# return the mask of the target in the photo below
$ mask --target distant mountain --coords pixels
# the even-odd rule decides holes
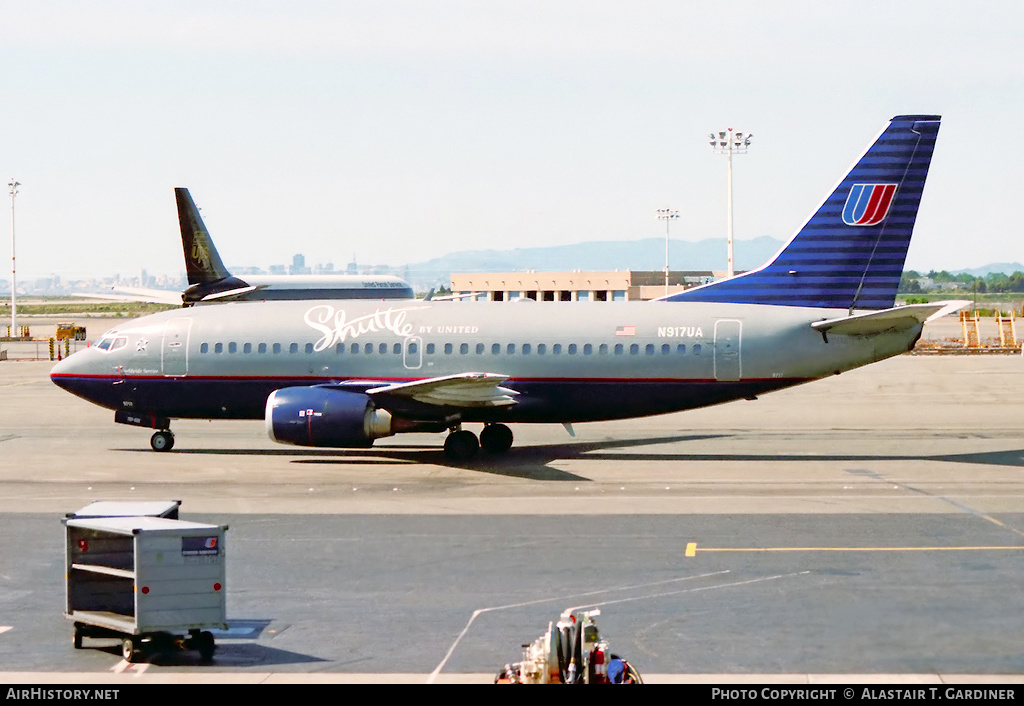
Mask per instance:
[[[560,246],[495,250],[462,251],[426,261],[407,265],[401,272],[414,286],[448,284],[451,272],[506,272],[532,270],[545,271],[567,271],[580,270],[609,271],[619,269],[663,271],[665,239],[649,238],[629,241],[599,241]],[[706,239],[695,242],[670,240],[670,264],[673,270],[726,270],[726,244],[724,239]],[[765,235],[751,240],[738,240],[734,242],[736,269],[745,270],[761,266],[782,247],[783,242]]]
[[[1000,273],[1010,275],[1016,272],[1024,272],[1024,265],[1018,262],[1011,263],[994,263],[977,268],[952,271],[952,275],[969,274],[975,277],[984,277],[992,273]]]

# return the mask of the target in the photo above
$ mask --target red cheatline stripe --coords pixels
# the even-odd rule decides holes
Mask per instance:
[[[312,385],[318,384],[366,383],[371,385],[428,380],[432,378],[380,378],[358,377],[349,378],[319,377],[201,376],[172,377],[156,376],[139,376],[129,378],[136,381],[153,381],[157,380],[203,382],[273,382],[286,383],[307,382]],[[572,378],[550,377],[517,377],[509,378],[504,384],[531,382],[566,383],[625,383],[717,383],[716,379],[634,378]],[[108,375],[62,375],[57,377],[71,380],[82,379],[98,381],[129,379],[124,376]],[[753,382],[811,380],[815,378],[795,377],[791,378],[743,378],[740,382]]]

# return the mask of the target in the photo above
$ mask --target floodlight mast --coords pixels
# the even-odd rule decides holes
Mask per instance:
[[[665,250],[665,295],[667,296],[669,292],[669,225],[671,220],[679,217],[677,210],[667,209],[657,209],[657,218],[665,221],[666,227]]]
[[[11,238],[12,260],[11,295],[11,336],[18,337],[17,318],[16,289],[16,260],[15,237],[15,197],[18,192],[19,183],[13,177],[8,184],[11,201]]]
[[[728,169],[727,204],[727,231],[728,265],[727,270],[729,279],[734,276],[733,237],[733,183],[732,154],[746,154],[753,134],[739,132],[733,133],[732,127],[716,133],[710,133],[710,145],[715,152],[727,155]]]

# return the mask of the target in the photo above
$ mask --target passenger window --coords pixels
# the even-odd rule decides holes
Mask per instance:
[[[600,344],[599,349],[599,354],[602,355],[607,355],[608,353],[608,345],[606,344]]]
[[[446,343],[444,347],[444,352],[447,356],[448,355],[452,354],[453,350],[453,345],[450,343]]]
[[[637,344],[631,344],[630,349],[630,351],[629,351],[631,355],[635,355],[639,353],[639,345]]]
[[[616,344],[614,348],[614,354],[617,355],[622,355],[624,351],[624,349],[623,344]]]
[[[382,355],[386,354],[387,352],[387,344],[385,343],[380,343],[378,348],[378,352]]]
[[[350,353],[353,354],[358,354],[360,349],[360,347],[358,343],[352,343],[350,347]]]
[[[373,344],[371,343],[366,343],[364,346],[364,354],[368,355],[372,354],[373,350]]]
[[[500,352],[500,344],[494,343],[491,348],[492,355],[498,355]]]
[[[267,344],[265,343],[262,343],[258,344],[257,349],[258,354],[266,354],[267,350]]]
[[[485,346],[481,343],[477,343],[479,344],[476,344],[476,354],[480,355],[484,353]]]
[[[546,351],[546,345],[544,344],[538,344],[537,347],[537,354],[540,355],[544,355]]]
[[[223,351],[223,343],[219,342],[215,344],[214,351],[217,354],[221,354]]]
[[[433,343],[428,343],[426,347],[426,353],[429,355],[433,355],[435,352],[435,344]]]
[[[525,355],[529,355],[531,352],[531,344],[526,343],[522,345],[522,354]],[[512,345],[514,344],[510,344],[510,346]]]
[[[593,351],[593,349],[592,344],[585,344],[584,347],[584,355],[591,355]]]
[[[469,353],[469,345],[466,343],[462,343],[460,346],[460,354],[464,355]]]
[[[341,343],[337,343],[339,344],[336,344],[336,354],[343,354],[345,351],[345,344]]]
[[[203,342],[200,346],[200,353],[204,354],[208,353],[209,349],[209,347],[208,343]]]
[[[508,355],[514,355],[515,353],[516,345],[511,343],[507,345],[506,351]]]
[[[577,352],[577,344],[569,344],[567,351],[569,355],[575,355]]]
[[[281,354],[282,352],[282,344],[278,343],[274,343],[273,346],[273,353],[274,355]]]
[[[314,346],[312,343],[309,343],[305,344],[305,353],[308,354],[312,354],[314,351]]]
[[[418,347],[416,342],[410,342],[408,345],[408,351],[411,355],[415,355],[417,353]]]
[[[702,348],[701,344],[695,344],[693,347],[693,354],[696,355],[701,355],[702,349]]]
[[[686,351],[686,345],[684,344],[679,344],[677,347],[677,353],[680,355],[685,355]]]
[[[294,342],[290,344],[289,349],[290,354],[296,354],[298,351],[298,344]]]
[[[647,344],[645,347],[645,354],[651,356],[649,355],[654,355],[655,351],[655,346],[652,344]]]
[[[393,346],[393,353],[396,355],[400,355],[402,346],[400,343],[395,343]]]
[[[561,344],[554,344],[552,347],[552,354],[555,355],[561,354],[562,350],[562,348]]]
[[[252,344],[248,342],[244,344],[243,349],[243,353],[246,354],[251,354],[252,352]]]
[[[235,342],[229,342],[228,347],[228,353],[233,354],[237,353],[237,343]]]

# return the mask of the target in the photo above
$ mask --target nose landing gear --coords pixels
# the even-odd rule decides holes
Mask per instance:
[[[153,434],[150,441],[152,449],[155,451],[162,452],[168,451],[172,449],[174,444],[174,434],[169,430],[160,430]]]

